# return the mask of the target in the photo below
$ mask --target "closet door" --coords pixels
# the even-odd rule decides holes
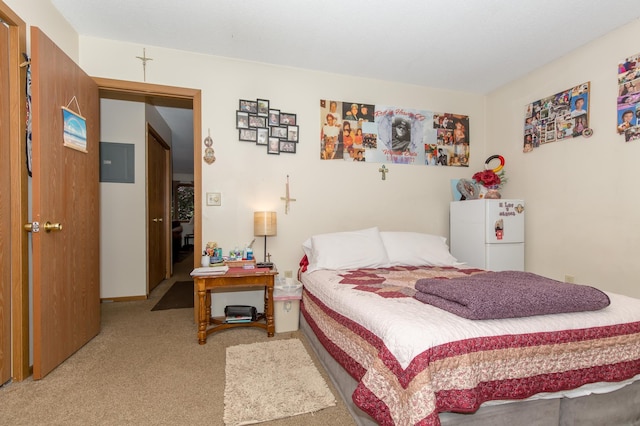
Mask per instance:
[[[148,204],[147,208],[148,216],[147,226],[148,244],[148,294],[161,282],[170,276],[168,268],[170,264],[169,240],[171,220],[169,212],[169,203],[167,199],[168,189],[168,162],[169,154],[168,147],[150,127],[147,138],[147,194]]]

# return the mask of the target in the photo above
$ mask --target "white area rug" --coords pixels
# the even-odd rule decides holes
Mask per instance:
[[[246,425],[313,412],[336,405],[335,398],[317,369],[300,340],[296,339],[288,339],[227,347],[226,354],[224,407],[224,423],[228,426]]]

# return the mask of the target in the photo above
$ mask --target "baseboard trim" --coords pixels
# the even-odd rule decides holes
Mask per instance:
[[[140,296],[116,297],[114,298],[101,298],[101,303],[122,302],[147,300],[148,296],[142,295]]]

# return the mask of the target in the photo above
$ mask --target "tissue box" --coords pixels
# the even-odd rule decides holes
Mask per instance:
[[[274,287],[274,313],[275,333],[281,333],[299,330],[299,323],[300,301],[302,296],[302,284],[294,280],[292,284],[285,284],[284,280],[279,280]]]

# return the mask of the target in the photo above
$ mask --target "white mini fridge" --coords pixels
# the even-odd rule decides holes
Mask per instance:
[[[452,255],[469,266],[495,271],[510,270],[524,271],[525,223],[525,204],[523,199],[479,199],[477,200],[453,201],[450,207],[450,247]]]

